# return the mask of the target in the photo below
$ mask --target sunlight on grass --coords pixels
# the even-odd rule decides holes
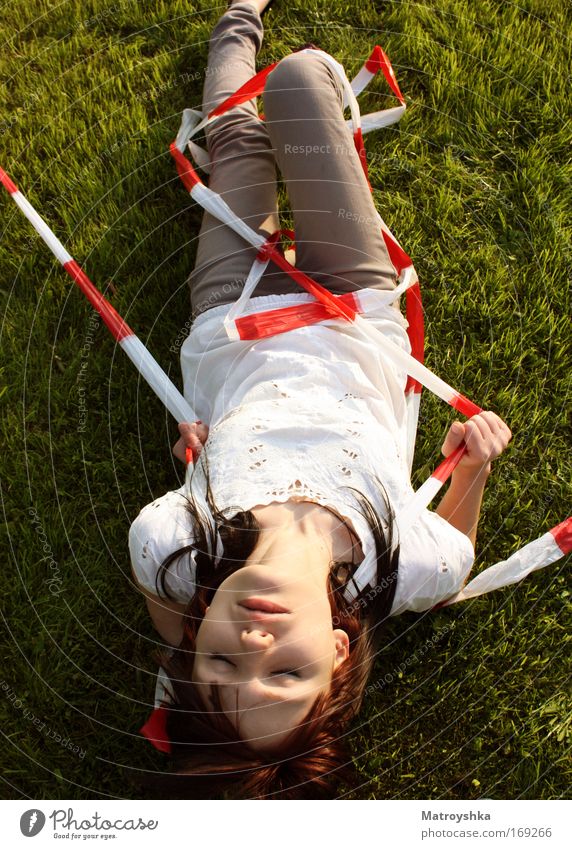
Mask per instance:
[[[409,108],[400,124],[366,137],[374,197],[379,211],[415,262],[424,292],[428,366],[469,397],[507,419],[514,441],[495,469],[485,496],[476,569],[492,564],[546,531],[569,513],[570,473],[567,423],[570,365],[569,319],[571,131],[569,115],[570,6],[561,0],[401,2],[277,1],[264,19],[267,32],[258,67],[280,58],[306,41],[316,42],[355,74],[376,42],[390,55]],[[130,578],[127,529],[142,505],[183,481],[171,451],[177,429],[5,192],[2,204],[3,480],[5,547],[5,683],[28,710],[85,752],[84,758],[47,737],[4,692],[0,704],[7,741],[1,756],[5,798],[139,798],[138,770],[161,768],[161,756],[136,734],[152,703],[158,641]],[[2,8],[1,164],[179,386],[177,343],[189,317],[188,277],[195,256],[201,211],[184,191],[168,153],[183,107],[199,108],[210,31],[224,4],[119,0],[57,3],[17,0]],[[570,601],[563,560],[518,586],[429,616],[406,615],[392,622],[351,741],[362,784],[346,790],[352,798],[559,798],[569,788],[569,638],[564,627]],[[414,486],[434,468],[452,414],[440,401],[424,393],[417,445]],[[393,104],[381,79],[361,99],[362,112]]]

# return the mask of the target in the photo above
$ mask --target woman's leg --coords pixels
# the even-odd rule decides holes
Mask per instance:
[[[268,77],[264,94],[264,112],[276,159],[286,183],[293,214],[296,239],[296,266],[335,293],[343,293],[366,287],[384,289],[395,288],[396,275],[381,234],[371,193],[342,110],[343,88],[337,76],[320,54],[313,53],[292,53],[283,59]]]
[[[255,101],[250,101],[232,109],[207,127],[206,134],[211,163],[209,187],[220,195],[237,215],[258,232],[269,234],[279,227],[278,218],[276,183],[276,165],[266,127],[259,119]],[[211,34],[208,62],[203,92],[203,114],[209,112],[255,74],[255,58],[262,44],[263,27],[257,6],[251,2],[236,2],[231,5],[219,20]],[[191,302],[194,316],[212,307],[238,300],[257,250],[228,227],[208,213],[203,214],[195,266],[189,278],[191,289]],[[289,277],[275,268],[267,269],[267,273],[256,289],[256,295],[300,290]]]

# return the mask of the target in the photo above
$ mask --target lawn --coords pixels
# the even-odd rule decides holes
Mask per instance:
[[[414,261],[424,290],[428,365],[471,399],[504,417],[514,432],[514,441],[495,469],[485,496],[476,570],[501,560],[566,517],[570,511],[569,433],[571,136],[569,82],[571,15],[566,0],[441,0],[429,5],[419,2],[277,0],[264,18],[267,37],[258,63],[261,68],[307,41],[318,43],[354,74],[377,42],[388,52],[409,108],[399,125],[373,133],[365,139],[377,207]],[[140,798],[139,775],[162,768],[164,758],[137,734],[152,702],[158,640],[130,577],[127,530],[142,505],[182,483],[181,469],[170,453],[177,428],[4,190],[0,196],[3,372],[2,485],[5,579],[2,591],[3,661],[0,684],[3,798]],[[193,265],[201,214],[180,183],[168,151],[184,107],[199,107],[209,35],[223,4],[170,2],[17,0],[2,7],[0,163],[179,386],[178,349],[188,329],[189,302],[186,278]],[[364,709],[350,736],[360,781],[339,796],[362,799],[561,798],[570,787],[570,600],[566,559],[532,576],[521,585],[427,615],[392,619]],[[413,482],[417,486],[437,463],[442,438],[453,417],[449,407],[424,393]],[[363,113],[394,103],[381,79],[360,100]]]

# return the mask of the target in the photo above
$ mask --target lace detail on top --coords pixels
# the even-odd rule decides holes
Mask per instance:
[[[272,500],[283,501],[288,500],[296,496],[300,496],[300,500],[305,500],[321,502],[327,500],[326,496],[323,491],[319,491],[297,479],[286,486],[280,488],[266,489],[263,494]]]
[[[355,392],[332,395],[321,388],[309,393],[300,387],[290,386],[283,393],[280,380],[265,383],[248,404],[240,404],[211,426],[205,452],[194,469],[191,479],[192,491],[205,492],[205,465],[208,460],[209,479],[216,505],[222,512],[231,507],[246,511],[256,506],[298,500],[311,501],[335,512],[356,536],[364,553],[363,562],[373,563],[375,552],[373,536],[361,510],[357,493],[365,495],[383,522],[388,519],[382,487],[375,483],[375,476],[382,480],[390,502],[395,510],[411,495],[408,470],[401,458],[397,439],[385,422],[392,415],[386,405],[380,421],[372,416],[365,400]]]

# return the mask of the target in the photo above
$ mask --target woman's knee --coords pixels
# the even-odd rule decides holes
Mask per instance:
[[[313,51],[309,51],[304,53],[298,52],[291,53],[282,59],[269,75],[266,81],[264,92],[264,100],[265,110],[268,110],[268,105],[279,99],[281,94],[286,94],[294,91],[298,92],[300,97],[304,97],[304,93],[330,86],[338,91],[338,97],[342,97],[341,88],[325,59],[320,54]]]
[[[266,82],[265,91],[275,90],[282,87],[296,85],[306,73],[310,58],[309,54],[303,54],[299,52],[294,52],[283,57],[269,75]]]

